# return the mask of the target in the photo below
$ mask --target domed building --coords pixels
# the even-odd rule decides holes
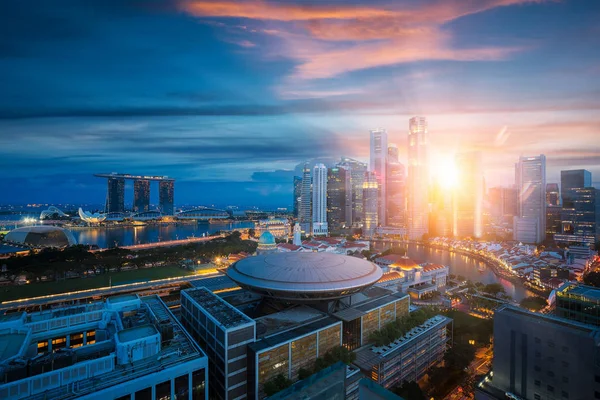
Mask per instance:
[[[56,247],[60,248],[75,245],[78,243],[70,231],[60,227],[52,226],[27,226],[12,230],[5,236],[4,241],[38,248],[43,247]]]
[[[257,254],[266,254],[276,252],[277,248],[275,238],[269,231],[264,231],[260,236],[258,242]]]

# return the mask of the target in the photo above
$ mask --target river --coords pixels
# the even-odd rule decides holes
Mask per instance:
[[[167,224],[151,224],[140,226],[91,227],[68,227],[75,237],[78,243],[91,245],[95,244],[102,248],[110,248],[118,246],[125,246],[174,240],[183,239],[190,237],[199,237],[206,233],[209,234],[222,230],[228,230],[250,228],[254,227],[254,222],[234,222],[230,223],[219,223],[215,224],[201,223]]]
[[[511,296],[514,300],[519,301],[528,296],[534,296],[534,293],[526,289],[523,285],[509,281],[498,276],[482,262],[463,255],[442,250],[433,249],[423,246],[409,244],[407,251],[409,257],[418,262],[427,262],[445,265],[449,266],[450,273],[456,275],[461,275],[474,282],[481,282],[485,284],[494,283],[500,283],[504,288],[507,294]],[[478,271],[481,266],[484,271]]]

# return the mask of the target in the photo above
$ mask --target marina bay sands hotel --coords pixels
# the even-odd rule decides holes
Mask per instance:
[[[99,174],[94,174],[95,177],[106,178],[108,185],[105,212],[110,213],[121,213],[125,212],[125,180],[134,180],[134,188],[133,212],[139,213],[149,211],[150,203],[150,181],[158,181],[159,195],[159,211],[164,215],[173,215],[174,211],[174,185],[175,179],[164,176],[156,176],[136,175],[112,173],[108,174],[101,173]]]

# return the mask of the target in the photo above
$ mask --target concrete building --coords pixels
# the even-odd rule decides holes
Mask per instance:
[[[428,155],[428,129],[426,117],[412,117],[409,122],[408,145],[408,197],[407,201],[408,211],[408,234],[410,239],[415,240],[420,240],[428,231],[429,198],[428,193],[429,180]]]
[[[354,226],[361,226],[363,219],[363,186],[365,175],[368,169],[367,164],[347,157],[342,157],[338,166],[342,166],[350,169],[352,193],[351,197],[352,211],[352,222]]]
[[[481,154],[482,153],[476,152],[456,154],[456,164],[458,171],[458,181],[461,183],[454,189],[453,200],[453,209],[454,213],[453,222],[453,233],[455,237],[467,237],[480,238],[483,233],[483,207],[484,183]]]
[[[106,301],[29,313],[23,312],[7,314],[0,317],[0,345],[3,350],[0,356],[0,398],[5,399],[149,399],[208,399],[207,358],[162,300],[156,295],[141,297],[130,294],[110,297]]]
[[[379,128],[375,130],[370,131],[370,156],[369,171],[374,173],[379,188],[378,197],[378,220],[381,225],[385,226],[387,223],[387,179],[386,175],[387,171],[388,147],[388,139],[387,130]]]
[[[576,399],[600,399],[600,365],[597,361],[598,349],[600,345],[600,331],[595,327],[545,314],[534,313],[512,306],[503,306],[495,311],[494,320],[494,353],[492,371],[476,388],[476,399],[480,400],[509,398],[541,400]]]
[[[376,177],[373,172],[366,172],[363,184],[363,235],[369,237],[373,235],[379,223],[378,217],[379,213],[378,201],[379,193],[379,185]]]
[[[328,235],[327,210],[327,167],[323,164],[316,164],[313,170],[312,204],[312,236]]]
[[[452,319],[439,315],[428,320],[423,324],[414,328],[401,337],[386,346],[372,346],[363,348],[357,351],[357,357],[355,363],[365,375],[385,388],[389,388],[399,385],[404,381],[416,381],[422,378],[430,368],[436,365],[442,360],[447,347],[452,337]]]
[[[420,264],[408,257],[395,254],[392,254],[375,259],[375,263],[381,267],[384,272],[383,277],[378,281],[377,286],[395,290],[410,294],[413,298],[421,298],[422,295],[436,291],[444,290],[446,286],[449,273],[449,267],[443,265],[427,263]]]
[[[268,218],[259,220],[255,227],[256,235],[260,236],[263,232],[269,231],[274,237],[279,238],[283,238],[287,239],[290,234],[290,224],[288,218]]]
[[[299,214],[299,220],[302,231],[307,235],[311,233],[312,213],[312,181],[311,170],[308,164],[305,162],[303,169],[301,193],[300,205]]]
[[[521,157],[515,167],[515,175],[518,194],[518,215],[515,219],[514,226],[519,229],[514,229],[514,240],[527,243],[540,243],[545,239],[546,231],[546,196],[545,192],[546,184],[546,159],[544,155],[532,157]]]

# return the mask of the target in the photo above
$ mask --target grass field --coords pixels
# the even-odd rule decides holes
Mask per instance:
[[[191,275],[193,272],[174,266],[166,266],[135,270],[109,273],[90,278],[78,279],[71,279],[55,282],[47,282],[16,286],[12,286],[0,288],[0,302],[24,298],[28,298],[47,295],[64,293],[74,291],[107,287],[111,282],[113,286],[144,281]]]

